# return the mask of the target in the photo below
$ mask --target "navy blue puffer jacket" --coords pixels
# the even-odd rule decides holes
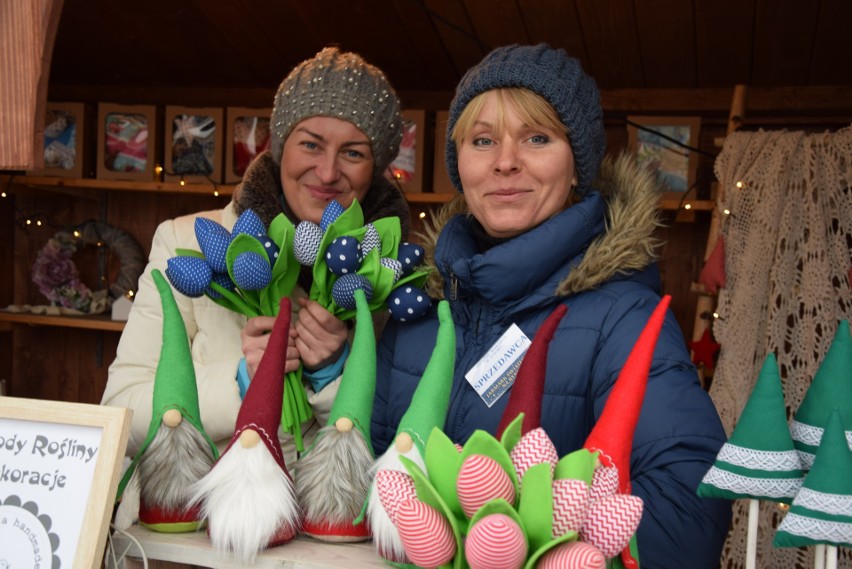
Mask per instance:
[[[434,251],[434,262],[443,280],[443,294],[450,302],[457,335],[456,367],[444,431],[454,441],[463,444],[477,428],[494,433],[509,398],[507,393],[489,408],[463,376],[514,322],[531,339],[558,302],[569,308],[549,347],[541,422],[561,457],[581,447],[602,411],[619,371],[659,299],[657,271],[651,260],[657,195],[649,181],[624,161],[604,164],[601,192],[590,192],[583,200],[526,233],[479,254],[471,231],[472,217],[455,214],[444,225]],[[646,569],[716,568],[730,520],[730,502],[698,498],[695,490],[727,437],[711,400],[701,387],[676,319],[669,311],[656,347],[643,406],[634,436],[630,468],[633,492],[644,500],[644,513],[638,532],[640,563]],[[415,323],[388,323],[380,343],[376,395],[372,425],[372,442],[378,456],[388,447],[429,359],[437,334],[437,317],[434,311]]]

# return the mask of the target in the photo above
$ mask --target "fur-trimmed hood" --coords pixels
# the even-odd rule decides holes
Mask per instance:
[[[269,151],[265,151],[252,161],[246,172],[241,183],[236,188],[233,199],[237,216],[247,209],[252,209],[267,226],[275,216],[282,212],[296,225],[300,222],[283,199],[283,190],[280,180],[280,171],[273,161]],[[384,217],[398,216],[400,220],[403,238],[407,238],[410,226],[410,210],[403,193],[384,177],[375,177],[361,205],[366,223]]]
[[[660,226],[659,203],[661,188],[649,173],[639,167],[631,156],[623,154],[615,159],[605,157],[594,187],[605,202],[605,225],[603,230],[593,238],[587,248],[572,261],[574,265],[559,282],[551,294],[562,297],[593,289],[617,276],[643,270],[656,259],[656,250],[660,243],[654,236],[655,229]],[[435,270],[435,252],[441,232],[456,215],[469,213],[462,193],[440,210],[421,238],[426,250],[427,263]],[[430,295],[436,298],[444,298],[445,283],[441,271],[432,270],[428,287]],[[571,207],[578,207],[582,202]]]

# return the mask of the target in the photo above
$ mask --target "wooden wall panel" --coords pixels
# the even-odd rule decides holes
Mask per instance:
[[[808,77],[811,64],[811,58],[821,2],[803,2],[799,0],[765,0],[757,3],[756,26],[754,32],[754,60],[752,77],[749,84],[754,86],[792,84],[797,78]]]
[[[679,0],[641,0],[634,2],[639,41],[639,45],[644,71],[644,80],[646,85],[658,85],[668,87],[695,87],[697,83],[696,69],[694,65],[695,57],[695,29],[693,7],[692,3]]]
[[[586,72],[593,76],[601,88],[623,85],[626,83],[643,87],[647,86],[643,74],[633,4],[618,0],[577,0],[578,11],[583,25],[583,34],[589,55],[590,65]]]

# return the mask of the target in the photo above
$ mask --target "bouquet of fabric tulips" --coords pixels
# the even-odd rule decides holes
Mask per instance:
[[[348,209],[344,209],[337,201],[330,201],[324,211],[319,226],[309,221],[302,221],[295,227],[294,256],[300,264],[313,267],[313,282],[309,296],[343,321],[355,315],[354,289],[363,289],[372,312],[387,305],[393,318],[401,321],[414,320],[424,315],[432,303],[421,288],[428,274],[418,267],[423,261],[423,248],[418,245],[401,241],[401,228],[397,217],[382,218],[366,224],[359,202],[355,199]]]
[[[457,446],[437,427],[432,431],[425,448],[425,473],[414,462],[401,457],[409,473],[381,469],[376,475],[376,484],[382,504],[397,528],[408,558],[415,566],[427,568],[443,567],[480,569],[499,566],[506,569],[561,568],[605,569],[629,545],[641,518],[643,501],[636,496],[618,493],[618,473],[615,467],[603,467],[597,460],[598,452],[583,448],[558,459],[555,447],[541,427],[531,430],[521,437],[522,413],[510,424],[499,441],[485,431],[476,431],[463,447]]]
[[[371,310],[375,311],[389,304],[392,317],[402,320],[420,318],[432,304],[421,288],[428,273],[416,268],[423,260],[423,249],[417,245],[401,242],[401,230],[398,217],[381,218],[365,226],[361,206],[356,199],[347,210],[334,200],[325,209],[320,226],[306,220],[296,226],[282,213],[276,216],[267,227],[250,208],[241,214],[230,232],[216,221],[201,217],[195,219],[195,233],[201,250],[178,249],[167,262],[166,275],[176,290],[189,297],[195,298],[205,295],[218,304],[248,317],[277,315],[281,298],[292,294],[302,265],[313,266],[313,283],[308,295],[341,320],[355,317],[354,290],[360,288],[366,292]],[[281,424],[293,437],[298,451],[304,451],[300,425],[312,417],[312,413],[302,381],[301,368],[286,377]]]

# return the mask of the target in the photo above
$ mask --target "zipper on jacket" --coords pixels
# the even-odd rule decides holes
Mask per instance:
[[[450,278],[450,300],[452,301],[457,300],[458,296],[458,280],[456,276],[449,267],[445,265],[445,269]]]

